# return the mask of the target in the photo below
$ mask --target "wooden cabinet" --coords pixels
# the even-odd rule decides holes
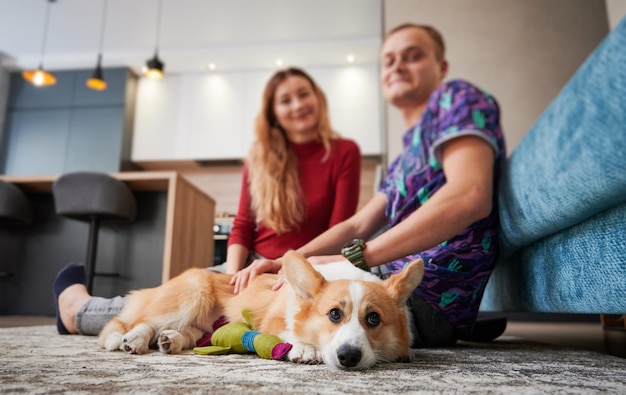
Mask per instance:
[[[105,69],[104,74],[108,87],[106,91],[94,91],[87,88],[84,83],[92,71],[72,71],[56,72],[57,84],[50,87],[36,88],[24,81],[19,73],[12,74],[5,133],[3,140],[3,173],[13,175],[28,175],[58,173],[83,170],[113,172],[126,169],[129,163],[132,122],[136,85],[136,77],[127,69]]]
[[[165,160],[207,160],[240,159],[245,157],[254,137],[254,122],[260,107],[265,83],[272,74],[272,70],[220,73],[167,75],[160,81],[142,79],[139,83],[133,138],[132,160],[138,162]],[[381,108],[381,99],[378,81],[378,67],[374,65],[310,68],[306,69],[326,93],[331,121],[335,130],[344,136],[353,139],[359,144],[364,155],[382,155]]]

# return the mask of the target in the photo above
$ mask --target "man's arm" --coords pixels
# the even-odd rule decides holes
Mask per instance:
[[[492,147],[481,138],[473,136],[463,136],[448,141],[442,147],[442,163],[447,182],[422,206],[403,221],[370,242],[364,252],[365,261],[370,266],[377,266],[430,248],[460,233],[471,224],[489,215],[492,209],[493,172],[494,152]]]

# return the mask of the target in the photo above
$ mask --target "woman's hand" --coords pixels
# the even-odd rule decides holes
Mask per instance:
[[[280,289],[284,284],[286,280],[285,279],[284,273],[282,269],[283,268],[281,268],[278,273],[278,277],[276,282],[272,288],[273,291],[276,291]]]
[[[279,261],[263,259],[255,259],[250,265],[234,274],[229,284],[234,285],[234,293],[237,294],[245,289],[256,276],[265,273],[277,273],[282,269],[282,265]]]

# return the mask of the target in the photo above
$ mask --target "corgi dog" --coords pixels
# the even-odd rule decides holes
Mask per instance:
[[[323,363],[342,370],[358,370],[370,368],[380,362],[410,361],[412,333],[410,326],[412,321],[405,304],[411,293],[422,280],[424,267],[422,259],[409,263],[402,272],[383,280],[372,274],[354,267],[348,261],[312,266],[302,255],[290,250],[283,258],[283,270],[286,282],[278,291],[272,290],[278,276],[274,274],[265,274],[255,277],[245,290],[235,295],[229,281],[232,276],[196,268],[191,268],[158,287],[130,291],[124,310],[106,324],[99,336],[99,346],[110,351],[121,350],[134,354],[146,353],[152,345],[164,353],[176,353],[195,347],[197,341],[206,333],[212,333],[214,322],[224,316],[228,322],[243,322],[242,310],[247,309],[253,317],[253,327],[256,331],[277,336],[283,341],[292,345],[286,360],[302,363]]]

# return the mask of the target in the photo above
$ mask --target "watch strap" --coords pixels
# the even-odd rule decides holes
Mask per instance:
[[[369,271],[369,267],[366,263],[363,254],[363,250],[365,249],[366,245],[365,241],[358,239],[354,239],[345,244],[341,251],[342,255],[347,259],[355,266],[365,271]]]

